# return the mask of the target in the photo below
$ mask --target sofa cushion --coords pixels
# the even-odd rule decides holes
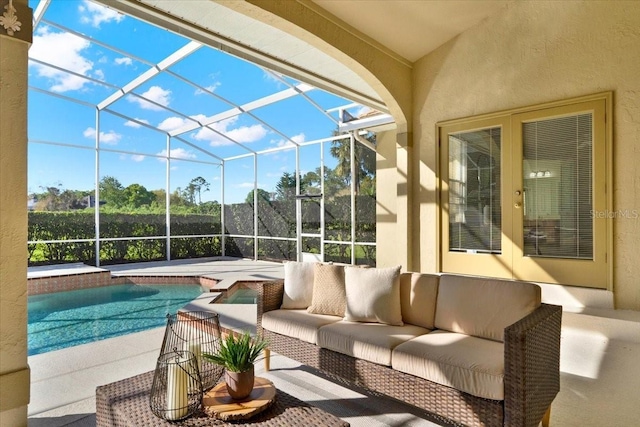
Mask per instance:
[[[262,321],[262,327],[266,330],[314,344],[317,344],[317,337],[318,329],[322,326],[336,322],[341,321],[342,317],[313,314],[309,313],[305,309],[291,310],[280,309],[267,312],[263,314]]]
[[[402,318],[403,322],[430,329],[434,329],[434,323],[436,302],[437,296],[439,275],[433,274],[409,273],[400,273],[400,295]]]
[[[302,262],[288,261],[284,263],[284,291],[282,304],[281,308],[288,309],[295,309],[306,308],[311,304],[312,298],[314,275],[314,267],[316,263],[312,262]]]
[[[494,341],[452,332],[437,330],[428,334],[420,336],[399,345],[392,351],[392,368],[413,375],[483,398],[495,400],[504,400],[504,344]]]
[[[541,304],[541,293],[540,286],[527,282],[502,280],[496,279],[445,274],[440,277],[436,309],[435,324],[436,328],[499,341],[504,341],[504,329],[535,310]]]
[[[317,263],[314,267],[314,275],[312,297],[311,304],[308,309],[309,313],[332,315],[343,317],[345,313],[346,301],[344,267],[339,265],[325,264]]]
[[[317,345],[327,349],[371,362],[387,366],[391,366],[391,351],[398,345],[410,339],[429,332],[427,329],[412,325],[395,326],[377,323],[365,323],[342,321],[323,326],[319,329]]]
[[[375,322],[399,326],[403,325],[400,301],[400,285],[399,276],[401,266],[389,268],[371,268],[345,267],[346,309],[344,319],[348,321],[367,322]]]

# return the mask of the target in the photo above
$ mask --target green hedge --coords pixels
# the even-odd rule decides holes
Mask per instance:
[[[114,213],[100,213],[100,238],[126,238],[122,240],[100,242],[100,264],[115,264],[166,259],[166,238],[135,240],[125,239],[131,237],[166,236],[166,216],[162,214]],[[48,212],[29,212],[28,241],[95,239],[94,211]],[[95,242],[29,243],[29,265],[54,264],[69,262],[81,262],[95,265]],[[268,201],[260,200],[258,204],[258,233],[263,236],[289,238],[296,238],[296,218],[295,201]],[[351,232],[350,197],[342,196],[325,202],[325,230],[327,240],[350,240]],[[194,214],[170,214],[170,229],[172,236],[208,235],[221,233],[220,213],[212,215]],[[221,239],[217,237],[172,237],[170,251],[172,259],[179,259],[218,256],[222,254]],[[225,206],[225,233],[236,235],[252,235],[254,227],[253,205],[246,203]],[[375,199],[361,195],[356,202],[356,241],[375,242]],[[258,258],[275,260],[294,259],[296,252],[295,241],[259,239],[258,248]],[[253,238],[237,238],[226,237],[225,250],[227,255],[253,258],[255,249]],[[302,216],[307,229],[316,230],[320,226],[319,209],[305,202]],[[341,262],[350,262],[350,253],[345,252],[347,245],[325,245],[325,253],[328,259]],[[375,264],[375,247],[360,246],[356,254],[360,264]]]

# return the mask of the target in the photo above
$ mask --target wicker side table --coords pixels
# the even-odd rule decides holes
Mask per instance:
[[[156,417],[151,411],[149,404],[149,395],[154,373],[151,371],[146,373],[105,385],[96,388],[96,427],[161,426],[238,426],[238,422],[230,423],[211,417],[202,412],[181,422],[169,422]],[[252,426],[267,426],[342,427],[349,427],[348,423],[316,407],[310,405],[278,389],[276,400],[270,408],[247,421]]]

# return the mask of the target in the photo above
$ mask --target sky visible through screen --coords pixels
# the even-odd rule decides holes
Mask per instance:
[[[99,180],[108,175],[117,178],[124,187],[137,182],[151,191],[166,188],[167,133],[224,113],[233,108],[288,89],[302,83],[285,76],[274,74],[243,60],[204,46],[132,90],[99,113],[99,126],[96,126],[97,106],[175,51],[188,45],[191,40],[85,0],[52,0],[34,32],[33,44],[29,52],[29,116],[28,193],[39,193],[48,187],[76,190],[93,190],[96,178],[96,133],[100,140]],[[275,103],[213,123],[212,129],[198,128],[171,139],[170,154],[170,192],[187,186],[192,179],[201,176],[209,182],[211,188],[201,195],[202,201],[221,200],[222,183],[219,160],[247,153],[247,149],[258,151],[330,137],[337,128],[337,124],[300,94]],[[254,186],[253,157],[227,161],[224,182],[225,202],[230,203],[242,202]],[[295,174],[295,150],[291,149],[258,156],[258,187],[271,192],[284,172]],[[317,89],[304,92],[321,109],[328,110],[347,105],[352,102]],[[300,172],[312,171],[320,166],[320,144],[305,148],[300,158]],[[336,163],[329,153],[330,143],[325,143],[324,154],[326,166],[333,168]],[[59,25],[105,44],[89,41],[63,29]],[[180,76],[205,89],[201,90],[185,82]],[[35,10],[40,2],[30,0],[29,5]],[[144,127],[144,123],[159,128],[161,132]],[[360,107],[351,112],[356,115],[367,109]],[[222,135],[241,143],[246,149],[231,142]],[[229,100],[231,104],[218,99],[209,92]],[[60,97],[67,97],[83,102],[76,103]],[[56,97],[41,91],[53,92]],[[337,120],[337,111],[331,114]]]

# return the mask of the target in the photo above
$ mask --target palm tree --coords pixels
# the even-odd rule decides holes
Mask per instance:
[[[348,186],[351,182],[351,155],[350,150],[351,146],[349,138],[331,141],[330,153],[338,162],[334,170],[335,174],[343,179]],[[375,177],[375,152],[357,142],[354,145],[355,149],[354,158],[355,156],[357,178],[355,182],[356,186],[356,194],[359,194],[361,181],[367,177]],[[373,144],[375,144],[375,134],[366,135],[366,139]]]

